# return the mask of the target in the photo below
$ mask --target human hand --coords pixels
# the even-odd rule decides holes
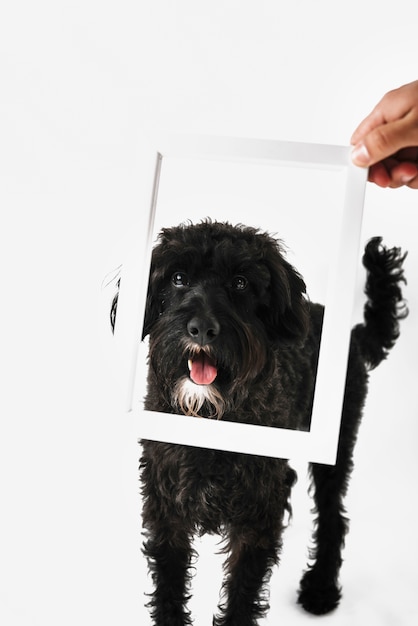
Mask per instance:
[[[418,190],[418,80],[387,93],[368,116],[361,123],[352,135],[351,142],[353,146],[352,159],[356,165],[369,168],[368,180],[382,187],[396,188],[405,185]]]

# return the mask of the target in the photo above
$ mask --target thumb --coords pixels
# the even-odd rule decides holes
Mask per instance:
[[[368,167],[387,158],[403,148],[411,146],[411,130],[409,121],[404,118],[389,123],[378,126],[362,137],[362,138],[354,147],[352,153],[352,159],[355,165],[363,167]]]

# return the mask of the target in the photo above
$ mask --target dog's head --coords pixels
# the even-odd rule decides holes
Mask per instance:
[[[150,335],[150,363],[162,393],[170,394],[170,403],[188,414],[208,414],[220,417],[234,397],[238,396],[269,367],[269,356],[273,347],[279,345],[285,347],[302,340],[306,333],[308,321],[304,282],[301,277],[285,259],[279,242],[268,235],[253,228],[208,221],[199,224],[163,229],[153,251],[143,335]]]

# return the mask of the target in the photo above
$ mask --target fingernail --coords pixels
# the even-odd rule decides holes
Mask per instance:
[[[354,147],[351,154],[352,160],[356,165],[361,166],[367,166],[370,161],[370,156],[367,148],[364,143],[360,143]]]
[[[405,175],[401,177],[401,183],[405,185],[406,185],[412,181],[415,177],[415,175]]]

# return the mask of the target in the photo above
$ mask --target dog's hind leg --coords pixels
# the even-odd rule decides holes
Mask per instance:
[[[348,531],[348,524],[343,503],[353,466],[353,454],[366,393],[367,375],[363,364],[359,362],[357,348],[351,345],[350,355],[336,465],[332,466],[312,463],[310,468],[312,480],[312,487],[316,513],[314,539],[314,548],[311,552],[312,563],[301,579],[298,601],[307,611],[318,615],[328,613],[338,606],[341,596],[341,589],[338,582],[345,536]]]
[[[303,576],[300,585],[298,601],[306,611],[319,615],[327,613],[336,608],[340,602],[341,592],[338,581],[339,573],[342,562],[341,552],[344,544],[345,535],[348,529],[348,522],[344,515],[345,511],[342,502],[346,477],[341,469],[323,465],[312,464],[311,472],[315,488],[314,498],[317,517],[315,521],[316,527],[314,534],[314,549],[310,551],[313,562]]]
[[[341,554],[349,522],[344,516],[343,498],[346,492],[353,464],[352,460],[354,447],[366,393],[368,375],[366,369],[373,369],[387,356],[399,336],[399,323],[407,313],[400,286],[405,281],[403,273],[403,262],[405,258],[397,248],[388,249],[381,245],[381,238],[372,238],[366,247],[363,263],[367,270],[367,278],[365,290],[367,297],[364,312],[364,322],[353,329],[351,341],[337,461],[335,467],[313,464],[311,470],[317,515],[314,539],[316,544],[312,555],[314,562],[302,578],[298,600],[307,611],[317,614],[327,613],[338,605],[342,593],[337,582],[342,561]]]

